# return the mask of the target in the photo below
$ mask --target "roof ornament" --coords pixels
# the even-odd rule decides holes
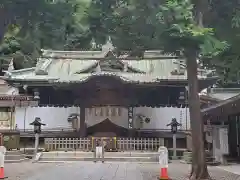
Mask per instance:
[[[199,94],[200,95],[207,95],[208,93],[208,89],[206,88],[202,90]]]
[[[97,47],[97,45],[95,39],[92,39],[91,43],[92,47],[92,49],[96,49]]]
[[[102,46],[102,51],[104,52],[108,52],[114,50],[114,47],[112,43],[111,37],[109,36],[107,41],[105,45]]]
[[[101,68],[99,64],[99,62],[96,67],[96,73],[100,73],[101,72]]]
[[[214,84],[213,83],[212,88],[216,88],[217,86],[218,85]]]
[[[10,72],[14,70],[15,70],[14,67],[14,65],[13,58],[12,58],[9,64],[8,68],[8,72]]]

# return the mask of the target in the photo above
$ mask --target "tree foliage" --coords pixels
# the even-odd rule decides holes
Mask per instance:
[[[5,16],[0,16],[0,22],[6,25],[0,24],[0,38],[4,33],[4,39],[0,47],[1,59],[7,59],[18,50],[24,55],[23,62],[23,67],[34,65],[34,61],[39,54],[41,48],[76,50],[87,49],[91,49],[91,42],[93,38],[100,48],[106,41],[110,35],[114,45],[119,51],[126,50],[130,50],[136,54],[145,49],[166,49],[166,51],[171,51],[184,42],[186,46],[189,41],[181,40],[183,42],[175,41],[176,37],[171,37],[173,41],[180,43],[172,47],[172,43],[162,45],[165,41],[162,31],[165,28],[161,22],[160,16],[165,16],[164,7],[163,9],[158,8],[166,1],[151,0],[147,1],[141,0],[50,0],[46,0],[35,2],[28,0],[2,0],[0,11]],[[199,40],[205,42],[201,46],[203,65],[215,68],[222,79],[221,84],[227,84],[237,81],[239,73],[239,53],[238,49],[239,39],[239,12],[236,0],[232,0],[227,2],[223,1],[211,0],[206,5],[203,23],[205,27],[210,27],[202,32],[198,31],[195,26],[188,27],[188,33],[183,25],[188,21],[194,21],[194,19],[175,19],[174,22],[169,18],[168,26],[171,21],[173,26],[165,34],[170,32],[178,33],[183,30],[190,35],[192,30],[197,31],[203,35],[207,41],[198,36]],[[180,1],[181,5],[177,10],[175,7],[175,13],[181,13],[188,10],[185,3]],[[216,39],[226,42],[217,42]]]
[[[239,58],[240,53],[238,49],[238,44],[240,43],[239,28],[240,28],[239,24],[240,20],[238,7],[239,5],[238,1],[234,0],[227,1],[219,0],[221,1],[213,0],[209,2],[206,14],[204,21],[206,26],[210,26],[214,28],[216,37],[221,40],[226,42],[229,45],[222,52],[216,55],[214,54],[209,56],[205,58],[205,62],[208,63],[207,65],[213,68],[215,68],[220,78],[219,85],[225,87],[233,86],[230,84],[239,84],[239,75],[240,71],[239,70],[240,64]]]
[[[3,58],[10,55],[19,62],[21,62],[18,68],[22,66],[32,66],[41,48],[76,50],[91,49],[91,43],[94,39],[98,48],[102,46],[110,36],[113,44],[116,48],[116,52],[129,51],[136,56],[142,56],[144,50],[155,49],[163,49],[168,52],[175,53],[181,52],[186,59],[187,65],[189,85],[189,101],[191,122],[194,147],[193,168],[193,175],[195,179],[207,178],[208,176],[206,165],[204,161],[204,146],[201,138],[203,127],[200,114],[200,109],[198,93],[197,74],[197,59],[201,60],[203,65],[208,67],[215,68],[221,79],[220,85],[227,84],[238,81],[240,73],[240,53],[237,48],[240,42],[239,34],[240,22],[240,13],[237,0],[213,0],[209,1],[197,0],[98,0],[48,0],[37,1],[29,0],[2,0],[0,8],[0,40],[3,40],[0,49],[0,54]]]
[[[82,49],[89,48],[91,37],[88,30],[88,24],[83,21],[85,14],[84,14],[89,2],[81,0],[58,0],[52,1],[48,0],[38,1],[37,2],[29,0],[4,0],[0,9],[4,15],[0,17],[0,22],[6,22],[4,25],[0,26],[0,36],[4,37],[0,46],[0,59],[8,61],[16,54],[22,54],[22,59],[15,63],[19,64],[18,68],[33,66],[42,49],[56,49],[60,50],[67,49]]]

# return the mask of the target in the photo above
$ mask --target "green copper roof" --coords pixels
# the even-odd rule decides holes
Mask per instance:
[[[36,67],[19,70],[13,70],[7,73],[6,79],[9,79],[18,81],[47,81],[53,83],[72,83],[85,81],[92,77],[99,76],[112,76],[117,77],[126,82],[149,82],[147,83],[156,82],[163,80],[187,80],[187,75],[186,70],[179,66],[179,61],[184,61],[179,59],[175,56],[163,54],[161,51],[146,51],[143,59],[132,58],[127,55],[125,55],[118,57],[111,51],[63,51],[43,50],[43,54],[38,60]],[[115,65],[125,67],[117,73],[110,70],[117,66]],[[101,63],[105,61],[105,66],[109,64],[109,70],[101,70]],[[201,79],[207,79],[207,70],[206,73],[202,73],[199,77]],[[177,73],[173,74],[173,71],[177,72],[181,70],[181,74]]]

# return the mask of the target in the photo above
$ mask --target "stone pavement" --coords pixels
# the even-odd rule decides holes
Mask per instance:
[[[99,162],[98,163],[88,162],[77,162],[55,163],[37,163],[23,162],[25,163],[13,164],[6,164],[5,170],[9,180],[67,180],[77,180],[75,179],[84,180],[156,180],[159,174],[159,165],[155,163],[141,163],[119,162],[107,162],[103,164]],[[186,164],[183,164],[176,162],[169,164],[169,171],[170,177],[174,180],[186,180],[189,172],[190,166]],[[210,173],[213,179],[218,180],[240,180],[240,176],[228,172],[221,169],[217,167],[209,167]]]
[[[235,174],[236,174],[240,175],[240,164],[229,164],[231,165],[223,166],[218,166],[218,168],[219,168],[226,171],[231,172]]]
[[[185,164],[183,164],[179,162],[176,162],[169,164],[169,171],[170,177],[174,180],[186,180],[189,175],[191,169],[191,165]],[[215,180],[240,180],[240,176],[239,175],[228,172],[221,169],[216,166],[210,166],[209,165],[208,170],[212,179]]]
[[[26,180],[27,176],[28,177],[34,176],[35,173],[42,172],[49,168],[56,166],[54,163],[50,164],[51,163],[46,164],[38,163],[33,163],[29,161],[25,162],[17,163],[5,163],[5,169],[4,167],[5,172],[5,176],[9,177],[6,179],[9,180]]]

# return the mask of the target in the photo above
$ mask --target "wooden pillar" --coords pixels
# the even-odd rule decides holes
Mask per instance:
[[[81,105],[80,108],[80,128],[79,133],[80,131],[80,137],[85,137],[86,136],[86,132],[85,119],[85,111],[86,109],[84,105]]]

